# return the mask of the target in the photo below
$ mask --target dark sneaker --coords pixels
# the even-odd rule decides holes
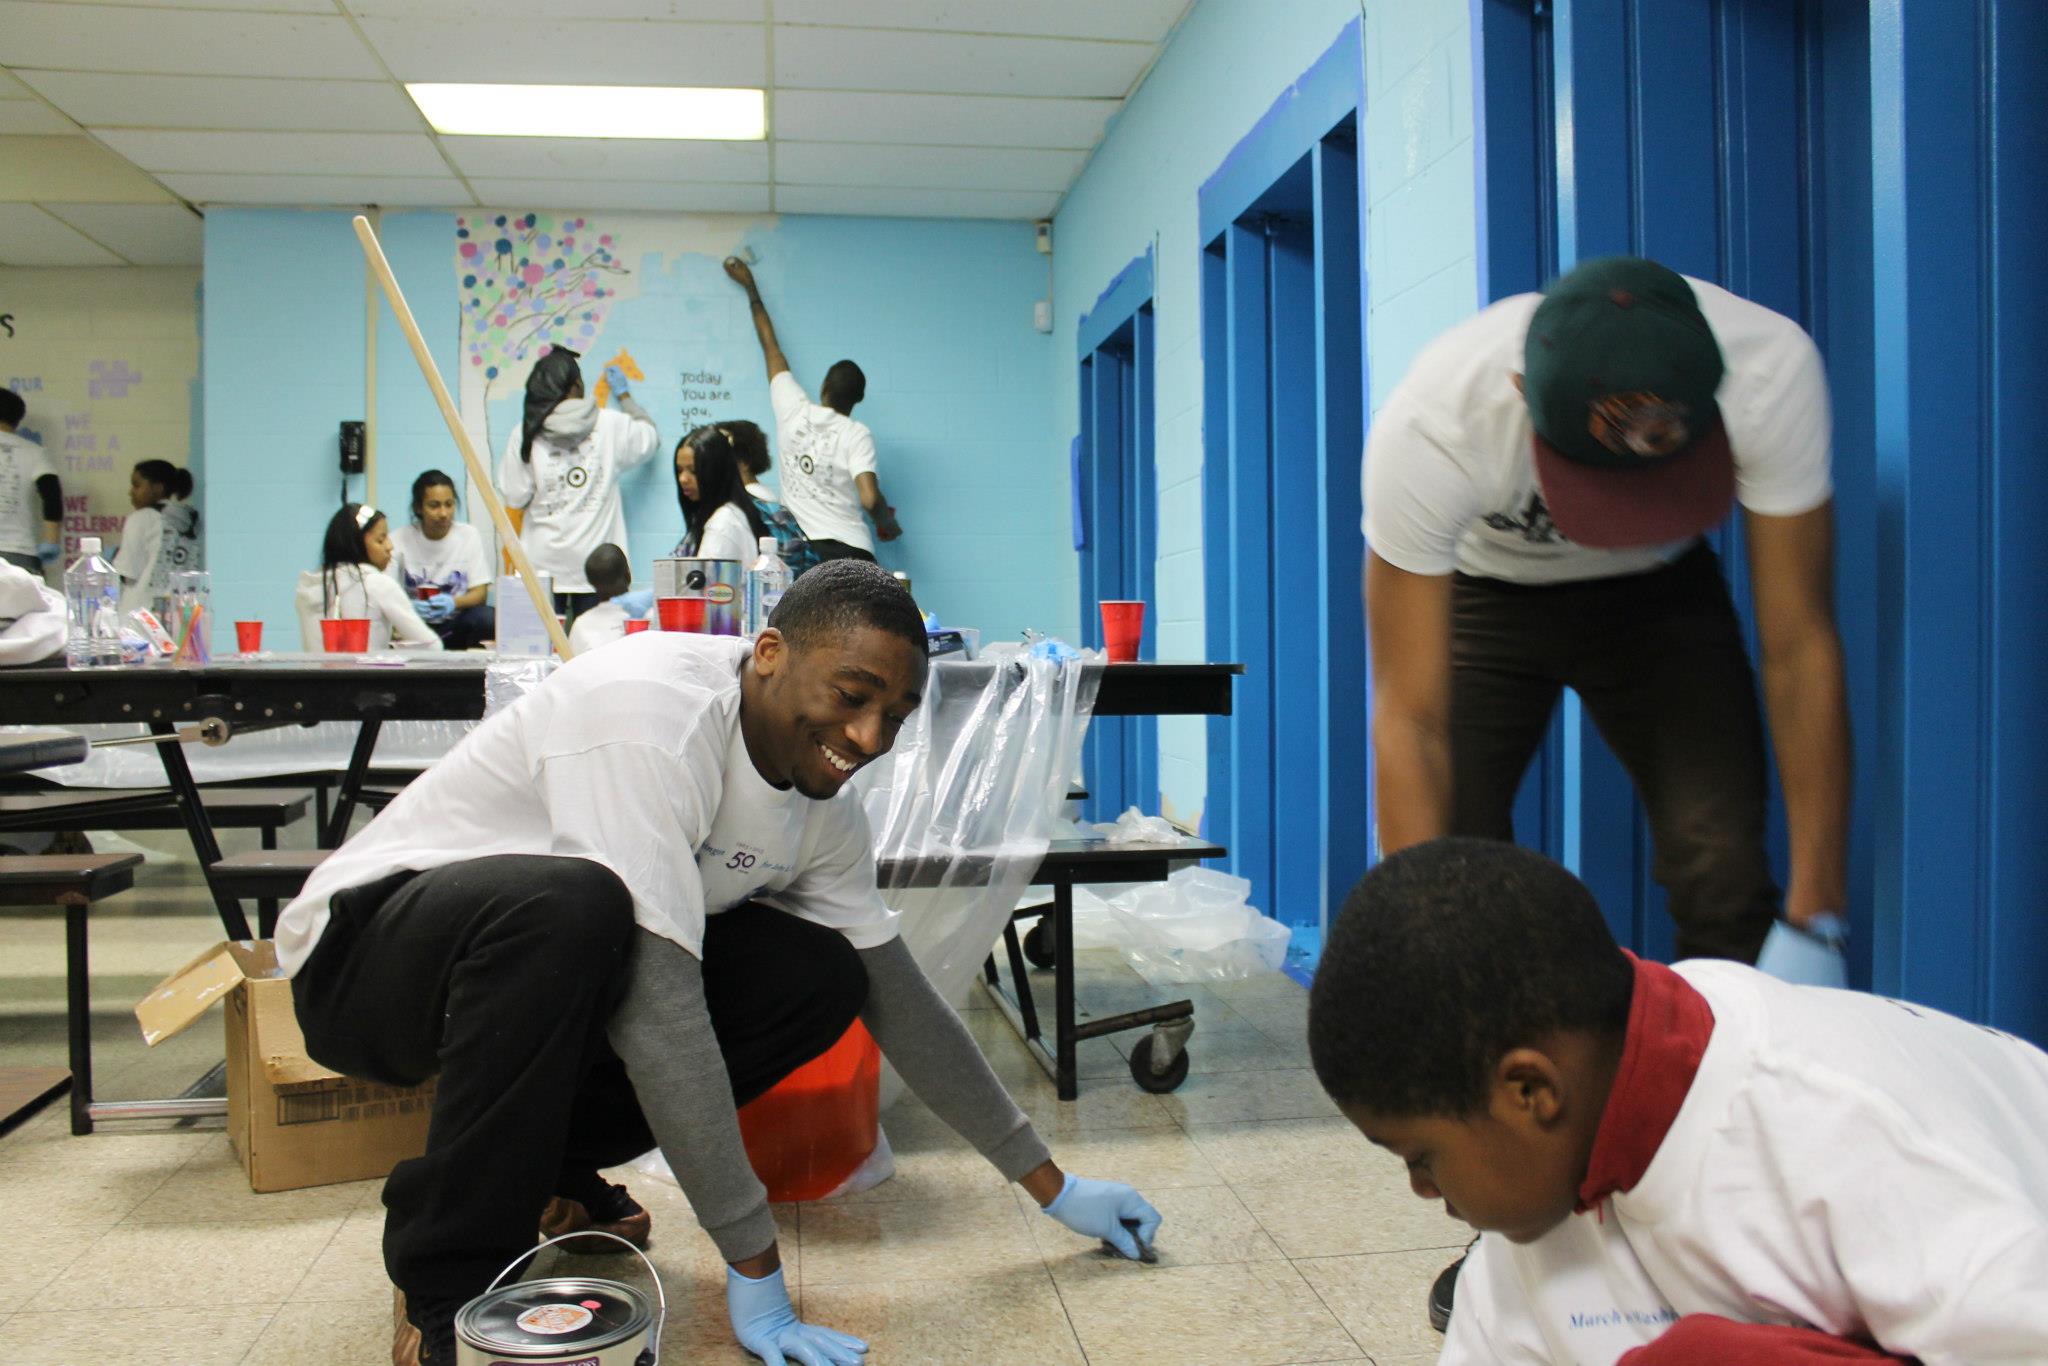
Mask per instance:
[[[424,1300],[409,1308],[403,1291],[395,1291],[392,1366],[454,1366],[456,1359],[454,1321],[465,1300]]]
[[[646,1251],[650,1244],[651,1214],[633,1199],[625,1187],[594,1178],[591,1186],[580,1193],[580,1198],[559,1195],[551,1199],[539,1220],[543,1239],[588,1232],[608,1233]],[[573,1238],[559,1245],[564,1251],[581,1254],[619,1253],[617,1244],[603,1238]]]
[[[1470,1253],[1469,1244],[1466,1253],[1441,1272],[1432,1283],[1428,1298],[1428,1316],[1433,1329],[1441,1334],[1446,1332],[1452,1315],[1456,1283],[1460,1271]]]

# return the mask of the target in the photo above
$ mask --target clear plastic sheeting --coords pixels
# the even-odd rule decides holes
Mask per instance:
[[[1134,806],[1125,810],[1114,823],[1091,823],[1083,821],[1062,822],[1055,832],[1056,837],[1098,838],[1113,844],[1177,844],[1186,838],[1185,833],[1164,817],[1147,815]]]
[[[1248,904],[1250,881],[1208,868],[1190,867],[1175,871],[1165,882],[1128,884],[1106,899],[1081,886],[1074,889],[1075,947],[1114,947],[1146,980],[1162,984],[1190,984],[1234,980],[1281,971],[1292,931]]]
[[[196,782],[203,784],[346,769],[360,727],[354,722],[326,722],[236,734],[224,745],[185,744],[182,750]],[[37,775],[66,786],[98,788],[158,788],[166,785],[166,776],[154,744],[95,749],[83,764],[43,770]],[[393,720],[382,724],[371,762],[378,768],[423,770],[450,751],[478,722]],[[554,659],[495,658],[486,669],[486,716],[496,713],[542,683],[559,664]],[[144,724],[77,725],[68,729],[93,741],[146,734]],[[6,725],[0,733],[48,732],[52,727]]]

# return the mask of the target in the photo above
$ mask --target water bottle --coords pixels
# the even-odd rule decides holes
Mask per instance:
[[[767,625],[771,614],[791,584],[792,577],[779,552],[776,537],[761,536],[758,543],[760,554],[747,570],[745,587],[746,631],[749,636],[758,635]]]
[[[120,662],[119,579],[111,565],[100,555],[102,541],[95,536],[81,539],[81,555],[64,573],[68,623],[67,664],[73,668],[113,666]]]

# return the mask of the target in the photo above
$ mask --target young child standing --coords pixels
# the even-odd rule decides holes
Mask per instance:
[[[1667,969],[1618,949],[1592,896],[1567,870],[1532,852],[1492,840],[1438,839],[1393,855],[1360,881],[1332,932],[1311,993],[1308,1043],[1322,1085],[1364,1135],[1406,1162],[1413,1190],[1484,1233],[1461,1273],[1440,1364],[1557,1363],[1561,1366],[1802,1366],[1826,1362],[1915,1360],[1934,1366],[2048,1361],[2048,1055],[2019,1040],[1921,1007],[1866,994],[1787,985],[1738,963],[1695,959]]]
[[[195,488],[190,471],[158,458],[137,462],[131,473],[129,496],[133,510],[124,521],[119,546],[112,563],[121,580],[120,610],[123,617],[141,607],[162,615],[161,601],[169,594],[171,572],[202,568],[198,511],[188,502]]]
[[[605,544],[592,551],[585,561],[584,574],[596,596],[596,605],[588,608],[576,618],[570,629],[570,647],[577,656],[621,638],[626,634],[626,623],[632,614],[617,600],[629,591],[631,575],[627,557],[618,546]]]
[[[323,650],[322,618],[368,618],[371,624],[369,648],[376,651],[395,644],[441,650],[441,639],[427,626],[400,585],[385,572],[392,560],[389,524],[383,512],[366,504],[345,503],[332,517],[324,533],[320,569],[301,573],[295,596],[303,649],[314,652]]]
[[[388,571],[413,599],[418,613],[448,649],[471,649],[495,637],[495,616],[487,601],[493,576],[480,534],[473,525],[456,521],[458,501],[452,477],[438,469],[427,469],[414,480],[411,492],[412,521],[391,531],[392,555]]]

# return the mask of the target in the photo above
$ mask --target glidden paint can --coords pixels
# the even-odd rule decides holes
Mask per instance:
[[[499,1282],[533,1252],[515,1259],[484,1294],[468,1303],[456,1316],[456,1366],[657,1366],[666,1300],[656,1276],[655,1287],[662,1304],[658,1313],[639,1289],[610,1280],[586,1277],[547,1278],[499,1287]],[[608,1234],[587,1231],[563,1237],[614,1237]],[[534,1253],[565,1239],[559,1238],[535,1246]],[[640,1250],[622,1239],[612,1238],[637,1254]]]
[[[741,622],[744,567],[739,561],[696,558],[668,558],[655,560],[653,585],[658,617],[663,630],[687,630],[710,634],[738,636],[742,633]]]

